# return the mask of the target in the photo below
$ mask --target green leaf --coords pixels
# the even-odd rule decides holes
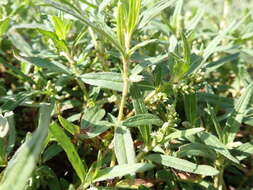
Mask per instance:
[[[99,181],[103,181],[115,178],[116,177],[120,177],[134,173],[143,172],[151,169],[155,166],[154,165],[147,163],[138,163],[134,164],[125,164],[116,166],[103,169],[99,171],[94,181],[95,182]]]
[[[39,122],[37,130],[34,133],[31,138],[27,139],[16,152],[15,154],[9,162],[7,167],[4,172],[4,174],[0,183],[0,189],[23,190],[28,180],[31,176],[37,164],[40,155],[42,150],[43,144],[47,136],[48,132],[48,128],[50,121],[50,115],[52,110],[52,106],[47,104],[42,104],[39,115]]]
[[[21,92],[16,95],[12,96],[7,98],[7,102],[6,100],[5,103],[1,106],[1,110],[4,112],[12,111],[18,106],[26,100],[26,99],[35,94],[39,92],[35,91],[29,92],[25,91],[27,92]]]
[[[167,54],[165,55],[160,55],[156,57],[152,57],[142,58],[134,61],[138,62],[140,63],[136,65],[131,71],[132,75],[136,75],[140,73],[145,69],[150,66],[159,64],[160,63],[164,61],[168,60],[169,56]]]
[[[8,135],[8,143],[6,153],[7,155],[11,153],[15,145],[16,139],[16,131],[15,126],[14,113],[12,112],[6,112],[4,116],[8,121],[9,128]]]
[[[138,114],[127,119],[122,122],[122,125],[128,127],[136,127],[142,125],[154,125],[161,126],[163,123],[163,121],[158,117],[152,114],[147,113],[145,114]]]
[[[9,125],[8,121],[4,116],[0,114],[0,138],[4,138],[7,134],[9,130]]]
[[[127,26],[127,31],[130,36],[131,36],[139,20],[139,16],[141,5],[141,0],[129,0],[128,3],[128,9],[129,7],[128,11]]]
[[[113,126],[113,124],[109,122],[105,121],[99,121],[95,124],[87,122],[88,126],[86,128],[82,128],[80,134],[78,134],[78,137],[82,139],[93,138],[103,133]],[[85,131],[83,135],[82,131]]]
[[[43,36],[48,38],[52,40],[54,44],[57,49],[64,52],[68,52],[69,51],[67,45],[64,40],[59,39],[59,38],[56,34],[56,33],[42,29],[37,29]]]
[[[192,173],[208,176],[213,176],[218,174],[219,172],[219,171],[212,167],[207,165],[199,165],[186,160],[185,160],[171,156],[156,154],[149,154],[151,155],[147,155],[145,158],[156,163],[179,170]]]
[[[117,32],[118,40],[123,48],[125,45],[125,20],[123,6],[121,2],[119,0],[118,4],[117,15]]]
[[[91,73],[85,74],[80,76],[83,82],[91,85],[98,86],[98,87],[110,89],[118,91],[122,91],[123,89],[123,84],[122,77],[120,73],[108,72],[100,72],[96,73]]]
[[[64,128],[73,135],[81,133],[80,132],[80,131],[79,127],[73,124],[59,115],[58,118],[59,121],[62,127]]]
[[[117,160],[120,165],[125,164],[134,164],[135,162],[135,152],[133,142],[131,135],[130,130],[124,126],[117,126],[115,130],[114,137],[114,149]]]
[[[223,132],[219,122],[217,118],[215,112],[214,114],[214,110],[208,103],[208,110],[210,113],[211,118],[215,127],[216,132],[219,138],[219,140],[221,140],[222,142],[223,138]]]
[[[9,17],[6,18],[0,21],[0,37],[4,35],[7,31],[9,27],[11,20]]]
[[[147,40],[139,43],[133,47],[129,50],[129,54],[131,55],[137,50],[140,48],[141,48],[151,43],[157,42],[157,40],[155,39],[150,39],[152,40]]]
[[[201,140],[202,141],[212,149],[221,154],[227,158],[235,163],[239,164],[239,161],[234,157],[233,157],[229,151],[223,143],[219,141],[219,139],[215,136],[207,132],[204,132],[204,131],[198,134],[198,135]]]
[[[197,113],[198,109],[197,104],[197,98],[196,94],[190,94],[188,95],[184,95],[184,105],[186,117],[189,122],[190,122],[191,126],[195,126],[196,122],[198,118],[197,115],[198,117]]]
[[[235,156],[239,161],[240,159],[240,161],[245,159],[251,156],[252,156],[253,152],[253,144],[252,142],[249,142],[245,143],[234,149],[233,148],[233,153],[237,156]]]
[[[195,73],[200,69],[207,66],[206,63],[207,60],[210,56],[211,55],[218,50],[218,46],[220,43],[224,38],[227,34],[231,33],[237,29],[246,19],[249,16],[247,15],[239,20],[235,20],[228,26],[215,37],[208,45],[205,49],[203,55],[203,59],[201,63],[196,67],[190,69],[191,73]]]
[[[240,54],[239,53],[235,53],[230,55],[225,56],[218,60],[210,63],[206,66],[206,70],[205,73],[210,73],[208,72],[216,71],[217,69],[225,64],[238,59]]]
[[[143,11],[140,17],[141,17],[141,20],[140,20],[138,28],[141,29],[143,29],[152,19],[158,15],[165,9],[172,5],[172,4],[177,1],[175,0],[161,0],[152,7],[149,8]]]
[[[186,138],[193,135],[197,134],[205,129],[203,128],[191,128],[193,129],[179,130],[178,130],[172,133],[165,137],[165,141],[164,139],[165,142],[173,139],[180,138]]]
[[[56,16],[53,16],[52,18],[54,23],[55,31],[55,32],[59,39],[64,40],[66,40],[67,35],[71,27],[71,22],[67,20],[63,20]]]
[[[53,123],[50,127],[50,131],[53,136],[60,145],[64,150],[66,153],[69,160],[77,174],[81,181],[83,182],[87,168],[85,162],[82,161],[79,156],[74,146],[69,138],[65,133],[64,130],[55,123]]]
[[[187,23],[186,22],[186,27],[185,27],[187,30],[188,31],[194,30],[201,20],[204,15],[205,11],[205,8],[202,7],[200,8],[199,9],[194,17]]]
[[[124,50],[123,49],[118,41],[116,36],[115,37],[115,33],[104,23],[100,21],[99,22],[99,18],[95,18],[93,19],[97,21],[95,23],[90,21],[85,15],[81,15],[75,11],[75,9],[67,7],[67,6],[57,2],[50,0],[45,0],[46,3],[55,8],[71,15],[75,17],[80,21],[86,25],[90,27],[100,34],[105,38],[111,42],[122,54],[124,54]]]
[[[139,89],[136,85],[131,85],[130,92],[132,99],[134,109],[136,114],[144,114],[148,113],[148,111],[146,107],[143,99],[143,95],[141,93]],[[152,127],[149,123],[148,125],[140,126],[138,128],[140,132],[142,137],[145,144],[148,144],[150,142],[151,138],[151,127]]]
[[[21,61],[35,65],[42,68],[47,69],[51,72],[58,72],[67,74],[71,75],[72,74],[70,70],[65,66],[57,62],[51,62],[48,60],[43,58],[37,57],[27,57],[17,56],[15,57]]]
[[[206,145],[205,144],[195,143],[188,143],[190,144],[186,144],[179,147],[179,151],[177,152],[177,156],[180,157],[197,156],[206,157],[204,158],[209,158],[209,159],[214,161],[216,158],[216,153]]]
[[[241,96],[236,102],[233,110],[230,116],[227,121],[224,131],[225,131],[226,138],[225,141],[226,143],[230,143],[234,141],[235,136],[239,129],[242,121],[246,113],[247,106],[249,103],[251,99],[253,92],[253,83],[248,85],[244,92]]]

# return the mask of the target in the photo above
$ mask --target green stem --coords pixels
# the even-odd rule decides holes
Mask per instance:
[[[123,65],[123,75],[122,73],[123,81],[123,89],[122,96],[120,104],[118,117],[118,121],[122,121],[124,117],[124,113],[123,113],[127,97],[129,89],[129,79],[128,74],[129,76],[128,65],[128,58],[124,56],[122,59]]]
[[[225,186],[223,178],[224,170],[224,163],[225,165],[223,158],[219,158],[221,159],[218,159],[216,163],[216,167],[219,171],[219,174],[218,175],[214,177],[214,187],[218,190],[226,190],[226,186]]]

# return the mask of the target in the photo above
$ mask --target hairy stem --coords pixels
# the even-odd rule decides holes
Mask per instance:
[[[122,121],[124,117],[124,113],[123,113],[127,97],[129,89],[129,81],[128,74],[129,76],[128,65],[128,58],[124,57],[122,58],[123,66],[123,75],[122,73],[123,81],[123,89],[122,96],[120,104],[118,117],[118,121]]]

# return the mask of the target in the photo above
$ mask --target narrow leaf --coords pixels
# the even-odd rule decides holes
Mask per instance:
[[[122,91],[123,87],[123,83],[121,74],[120,73],[106,72],[100,72],[96,73],[91,73],[85,74],[80,76],[83,82],[92,85],[97,86],[102,88],[106,88],[118,91]]]
[[[117,160],[120,165],[125,164],[134,164],[135,162],[135,152],[132,138],[129,129],[124,126],[118,126],[117,128],[116,126],[114,137],[114,149],[116,156]]]
[[[42,104],[39,115],[39,120],[38,129],[34,133],[31,138],[30,138],[17,150],[15,154],[9,162],[7,167],[4,172],[4,174],[0,183],[0,189],[23,190],[28,180],[31,176],[37,164],[39,157],[41,153],[44,141],[46,139],[48,132],[48,128],[50,121],[50,115],[52,110],[52,106],[47,104]]]
[[[218,174],[219,172],[219,171],[212,167],[207,165],[199,165],[186,160],[185,160],[171,156],[156,154],[151,154],[145,157],[145,158],[156,163],[179,170],[192,173],[208,176],[213,176]]]
[[[235,163],[239,164],[239,161],[234,157],[233,157],[224,144],[222,144],[217,137],[207,132],[204,132],[204,131],[198,134],[198,135],[201,140],[212,149],[221,154],[227,158]]]
[[[147,171],[148,170],[152,169],[154,166],[154,165],[147,163],[139,163],[135,164],[125,164],[112,167],[103,169],[99,171],[94,181],[94,182],[107,180],[112,179],[116,177],[120,177],[134,173]]]
[[[136,127],[142,125],[155,125],[159,126],[163,124],[162,120],[158,117],[152,114],[147,113],[145,114],[138,114],[127,119],[122,122],[122,126],[123,125],[127,127]]]
[[[86,164],[81,160],[74,146],[69,138],[65,133],[64,130],[55,123],[50,126],[50,131],[53,136],[60,145],[64,150],[66,153],[69,160],[77,174],[81,181],[83,182],[87,168],[86,169]]]

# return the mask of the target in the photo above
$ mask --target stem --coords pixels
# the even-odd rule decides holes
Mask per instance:
[[[123,113],[127,97],[129,89],[129,81],[128,74],[129,76],[128,65],[128,58],[124,56],[122,59],[123,63],[123,75],[122,73],[123,81],[123,87],[122,98],[120,104],[118,117],[118,121],[122,121],[124,116],[124,113]]]
[[[217,160],[216,165],[217,169],[219,170],[219,174],[218,175],[214,177],[214,187],[219,190],[226,190],[226,186],[225,186],[223,178],[224,170],[224,162],[223,158],[221,158]]]

